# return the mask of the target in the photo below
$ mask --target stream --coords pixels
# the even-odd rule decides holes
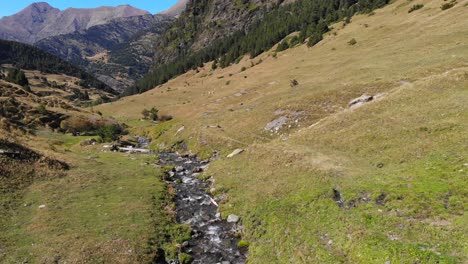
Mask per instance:
[[[176,193],[174,199],[176,206],[176,219],[178,223],[191,225],[192,231],[192,238],[183,244],[181,251],[191,255],[194,260],[190,263],[199,264],[243,264],[246,260],[246,251],[236,246],[240,239],[234,235],[240,231],[240,227],[235,223],[229,223],[220,216],[217,203],[213,197],[207,193],[211,186],[211,182],[201,180],[197,177],[208,167],[210,161],[199,161],[193,156],[181,156],[176,153],[159,153],[160,160],[159,165],[169,165],[174,166],[173,170],[167,172],[166,178],[169,184],[175,189]]]

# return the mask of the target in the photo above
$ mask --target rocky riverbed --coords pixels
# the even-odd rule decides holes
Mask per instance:
[[[183,244],[181,251],[194,257],[191,263],[202,264],[238,264],[245,263],[247,253],[245,249],[240,249],[237,245],[240,239],[236,235],[241,231],[241,227],[237,224],[239,217],[232,215],[226,220],[222,220],[218,210],[218,204],[214,197],[207,193],[211,186],[211,182],[201,180],[197,177],[209,166],[209,161],[199,161],[193,156],[181,156],[175,153],[160,153],[160,165],[169,165],[175,167],[171,171],[167,172],[166,179],[171,186],[175,189],[176,193],[174,198],[176,206],[176,220],[180,223],[189,224],[192,229],[192,238]]]

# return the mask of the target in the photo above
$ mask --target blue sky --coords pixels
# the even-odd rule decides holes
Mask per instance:
[[[176,0],[66,0],[68,1],[60,0],[47,0],[41,2],[48,2],[52,6],[58,8],[62,10],[69,7],[82,8],[92,8],[102,6],[115,6],[124,4],[128,4],[138,8],[146,10],[153,14],[167,9],[173,5],[178,1]],[[0,0],[0,17],[7,16],[14,14],[18,12],[32,3],[41,1],[15,0]]]

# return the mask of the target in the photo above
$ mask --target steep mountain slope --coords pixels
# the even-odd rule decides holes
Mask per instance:
[[[36,46],[48,52],[58,56],[74,64],[85,68],[117,91],[121,91],[125,87],[132,84],[137,79],[147,72],[152,63],[153,46],[152,42],[170,26],[174,19],[172,17],[164,15],[149,15],[114,19],[102,25],[93,26],[86,30],[76,31],[72,33],[46,38],[35,43]],[[128,66],[132,66],[131,71]]]
[[[0,64],[11,64],[15,67],[20,69],[35,70],[47,73],[58,74],[65,74],[79,78],[84,86],[95,88],[110,93],[116,93],[112,89],[86,72],[59,58],[43,51],[35,47],[29,45],[11,41],[0,40]]]
[[[466,246],[467,220],[466,211],[467,199],[468,93],[467,42],[468,30],[466,17],[467,1],[460,1],[449,8],[440,8],[447,2],[440,0],[420,0],[421,9],[408,13],[417,2],[398,0],[383,8],[351,18],[350,23],[336,23],[322,41],[310,48],[303,44],[280,53],[273,49],[254,58],[243,58],[239,64],[213,70],[209,63],[141,95],[132,96],[97,108],[105,114],[121,116],[123,120],[138,120],[144,108],[157,107],[161,113],[175,116],[171,124],[153,125],[139,130],[153,137],[153,146],[160,149],[183,144],[204,158],[219,150],[220,157],[204,176],[213,178],[215,188],[211,190],[220,202],[223,217],[233,214],[240,216],[245,229],[242,235],[249,245],[249,263],[467,263],[468,257]],[[232,158],[224,158],[238,147],[245,151]],[[349,104],[364,95],[358,104]]]
[[[103,24],[113,19],[118,18],[144,15],[149,14],[147,11],[137,9],[133,7],[126,5],[115,7],[102,7],[90,9],[83,9],[71,8],[61,11],[44,2],[32,4],[21,11],[17,14],[0,19],[0,39],[12,40],[25,43],[32,44],[44,38],[72,32],[87,29],[93,26]]]
[[[206,61],[215,60],[223,67],[236,62],[241,56],[249,55],[254,57],[270,48],[278,41],[295,31],[301,31],[291,45],[301,43],[307,38],[310,47],[322,39],[322,34],[329,30],[328,25],[342,19],[348,19],[354,14],[360,12],[368,13],[387,4],[389,0],[347,0],[343,1],[337,0],[330,1],[318,0],[316,1],[249,1],[244,3],[234,2],[226,2],[220,3],[213,1],[190,2],[185,12],[159,40],[156,46],[155,65],[153,70],[134,86],[128,88],[123,94],[127,95],[145,91],[191,69],[195,69]],[[217,62],[213,67],[218,67]]]

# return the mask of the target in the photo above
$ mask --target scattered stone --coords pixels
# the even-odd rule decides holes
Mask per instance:
[[[41,205],[37,208],[41,209],[45,209],[47,206],[43,204],[44,205]]]
[[[182,127],[178,129],[175,135],[177,135],[183,131],[185,130],[185,126],[182,126]]]
[[[81,142],[80,143],[81,146],[87,146],[96,145],[97,143],[96,139],[88,139],[86,140],[85,140]]]
[[[240,220],[239,216],[232,214],[228,216],[227,221],[229,223],[236,223]]]
[[[363,95],[359,97],[352,100],[348,103],[348,106],[353,107],[358,107],[364,104],[365,103],[372,101],[375,98],[372,96],[367,95]]]
[[[377,166],[377,168],[383,168],[384,166],[384,164],[382,163],[378,163]]]
[[[268,123],[264,128],[265,131],[276,132],[276,133],[287,123],[288,119],[288,117],[286,116],[280,116],[280,117]]]
[[[221,213],[218,213],[214,216],[218,219],[221,219]]]
[[[299,83],[296,79],[292,79],[291,81],[290,79],[290,85],[291,87],[295,87],[295,86],[299,85]]]
[[[192,173],[199,173],[203,172],[203,169],[200,167],[196,167],[192,169]]]
[[[243,152],[245,151],[242,149],[237,149],[235,150],[230,154],[226,157],[229,158],[233,158],[233,157],[238,155]]]
[[[184,171],[184,167],[182,166],[177,166],[173,169],[175,169],[175,172],[180,172]]]

